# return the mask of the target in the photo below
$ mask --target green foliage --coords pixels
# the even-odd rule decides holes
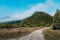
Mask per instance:
[[[18,20],[14,21],[6,22],[0,23],[0,28],[16,28],[21,24],[18,24],[22,21],[21,20]]]
[[[48,14],[44,12],[35,12],[32,16],[27,18],[23,20],[20,24],[22,27],[36,27],[45,26],[49,26],[53,23],[52,22],[53,17]]]
[[[4,23],[6,24],[0,24],[0,28],[17,28],[18,27],[17,24],[8,24]]]
[[[0,28],[10,28],[13,27],[9,25],[11,24],[0,24]]]
[[[57,10],[54,16],[53,22],[54,21],[53,25],[53,29],[60,29],[60,10]]]

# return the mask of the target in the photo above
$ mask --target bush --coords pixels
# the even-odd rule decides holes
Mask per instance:
[[[13,28],[11,24],[0,24],[0,28]]]
[[[60,24],[54,24],[53,27],[53,29],[58,30],[56,29],[60,30]]]

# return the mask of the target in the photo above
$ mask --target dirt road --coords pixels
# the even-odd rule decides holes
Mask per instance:
[[[42,33],[44,29],[48,29],[50,27],[45,27],[47,28],[40,29],[35,31],[30,34],[19,39],[20,40],[45,40],[44,37],[43,33]]]
[[[30,34],[20,38],[21,39],[9,39],[12,40],[45,40],[44,37],[43,33],[42,33],[44,29],[48,29],[50,27],[45,27],[47,28],[43,28],[35,31]]]

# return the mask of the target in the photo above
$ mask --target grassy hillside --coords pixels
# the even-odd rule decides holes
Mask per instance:
[[[44,12],[35,12],[32,16],[27,18],[23,20],[20,24],[22,27],[35,27],[46,26],[50,26],[52,23],[53,17],[50,15]]]

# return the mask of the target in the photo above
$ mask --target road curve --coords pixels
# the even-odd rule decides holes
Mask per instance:
[[[43,31],[44,29],[48,29],[50,27],[45,27],[47,28],[40,29],[35,31],[30,34],[19,39],[20,40],[46,40],[44,38]]]
[[[12,40],[45,40],[44,37],[43,30],[46,29],[51,28],[49,27],[45,27],[47,28],[43,28],[35,31],[31,33],[30,34],[20,38],[21,39],[9,39]]]

